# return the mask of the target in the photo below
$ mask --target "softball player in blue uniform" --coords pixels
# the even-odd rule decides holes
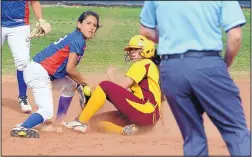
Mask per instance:
[[[149,1],[144,3],[140,18],[141,25],[139,33],[158,43],[158,53],[162,59],[160,66],[161,80],[161,87],[166,97],[181,131],[184,141],[184,155],[191,156],[208,156],[208,150],[207,141],[204,129],[202,114],[205,112],[219,130],[226,144],[229,151],[232,156],[250,155],[250,132],[247,127],[239,93],[239,90],[229,75],[228,70],[239,50],[241,43],[241,26],[247,23],[238,2],[234,1],[192,1],[174,2],[170,1],[164,2]],[[222,37],[221,26],[227,34],[226,52],[224,61],[220,55],[223,48]]]
[[[32,111],[32,108],[28,101],[26,93],[27,91],[27,87],[24,81],[23,76],[23,71],[30,59],[29,52],[30,54],[30,41],[26,41],[30,34],[29,15],[30,17],[29,2],[30,1],[21,0],[17,1],[1,1],[1,18],[2,40],[2,45],[4,44],[6,39],[7,39],[10,49],[12,53],[17,71],[17,77],[19,89],[19,104],[21,108],[22,112],[29,113]],[[31,3],[35,16],[38,21],[42,20],[42,9],[39,1],[31,1]]]
[[[32,128],[37,125],[40,124],[49,119],[53,117],[53,105],[52,86],[61,89],[61,97],[60,95],[57,117],[58,118],[65,114],[70,104],[76,88],[76,83],[85,85],[90,82],[85,78],[77,71],[76,67],[79,63],[84,54],[86,46],[86,40],[91,39],[99,27],[99,17],[96,13],[89,11],[82,13],[79,18],[76,30],[60,39],[59,41],[53,43],[49,46],[36,55],[33,59],[27,66],[24,71],[24,79],[28,86],[32,90],[35,100],[35,102],[39,109],[29,117],[23,123],[19,124],[11,130],[11,136],[18,137],[39,137],[38,131]]]

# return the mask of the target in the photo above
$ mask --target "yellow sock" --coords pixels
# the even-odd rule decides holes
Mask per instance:
[[[111,133],[123,134],[122,133],[123,129],[124,128],[120,126],[115,124],[108,121],[100,121],[98,124],[99,129],[106,132]]]
[[[83,110],[79,118],[79,121],[83,123],[87,123],[90,119],[104,104],[106,100],[106,96],[102,88],[98,85],[92,94],[92,95],[89,100],[86,106]]]

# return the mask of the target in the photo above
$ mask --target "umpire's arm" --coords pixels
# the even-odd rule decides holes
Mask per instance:
[[[239,26],[237,27],[236,27],[228,31],[227,36],[226,50],[225,59],[224,57],[226,64],[227,62],[227,67],[229,68],[233,62],[233,61],[235,57],[238,53],[241,45],[242,37],[242,31],[240,26]]]
[[[143,35],[149,39],[156,43],[158,43],[158,40],[159,36],[158,32],[156,28],[157,22],[156,18],[156,14],[155,5],[153,1],[145,1],[140,16],[140,24],[141,22],[140,30],[140,34]]]
[[[227,38],[226,49],[225,57],[224,59],[226,63],[228,68],[230,67],[233,62],[235,57],[238,53],[241,46],[242,36],[242,31],[241,26],[243,26],[246,22],[246,20],[244,16],[241,8],[238,2],[236,1],[222,1],[221,4],[222,4],[221,9],[221,17],[220,21],[222,26],[224,30],[227,34]]]

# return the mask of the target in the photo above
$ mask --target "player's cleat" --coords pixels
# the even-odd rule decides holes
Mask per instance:
[[[65,122],[61,123],[64,127],[78,131],[84,133],[87,131],[87,125],[85,124],[83,124],[77,120],[76,120],[69,122]]]
[[[18,98],[19,100],[19,104],[23,113],[31,113],[32,112],[32,108],[30,104],[29,103],[28,98],[27,100],[27,96],[23,96]]]
[[[123,130],[122,134],[128,136],[135,135],[138,131],[138,129],[136,125],[134,124],[130,124],[132,125],[126,125],[123,129]]]
[[[30,129],[26,128],[16,125],[16,127],[11,130],[10,135],[13,137],[29,138],[39,138],[40,136],[38,131],[34,129]]]

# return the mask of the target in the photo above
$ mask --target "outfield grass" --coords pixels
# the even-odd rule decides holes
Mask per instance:
[[[124,71],[129,66],[124,62],[123,53],[123,49],[131,36],[138,34],[139,28],[139,15],[142,8],[137,8],[117,7],[113,8],[95,7],[63,8],[65,7],[46,7],[48,8],[43,8],[44,18],[52,24],[52,32],[43,38],[33,39],[31,43],[31,56],[33,56],[52,42],[57,41],[61,37],[75,29],[78,17],[84,10],[91,9],[99,13],[102,26],[93,39],[87,42],[87,49],[83,61],[80,63],[79,68],[82,72],[104,72],[109,65],[113,65]],[[250,10],[243,10],[247,20],[247,24],[243,28],[243,40],[242,47],[231,69],[234,72],[249,72],[250,70]],[[6,42],[3,48],[2,63],[2,70],[3,74],[14,74],[15,70],[13,59]],[[34,17],[32,12],[32,17],[31,21],[32,25],[34,29]],[[224,36],[224,41],[227,39]]]

